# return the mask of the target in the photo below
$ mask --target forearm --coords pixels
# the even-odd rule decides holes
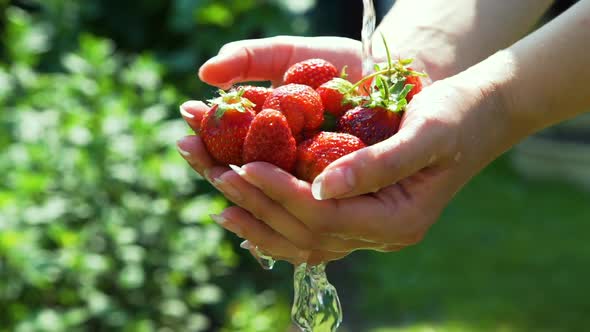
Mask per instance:
[[[528,131],[535,131],[564,120],[586,111],[590,110],[590,51],[590,0],[582,0],[558,17],[539,30],[514,45],[507,50],[514,59],[514,75],[508,86],[509,105],[514,111],[517,121],[527,123]]]
[[[413,56],[424,63],[431,77],[435,80],[456,74],[489,56],[498,50],[507,47],[529,31],[551,4],[553,0],[521,0],[517,1],[503,0],[496,1],[484,0],[458,0],[454,1],[440,0],[419,1],[413,0],[397,0],[395,5],[383,20],[378,29],[387,39],[394,52],[407,56]],[[375,48],[379,49],[381,42],[375,39]],[[379,33],[373,38],[379,38]]]
[[[590,33],[590,0],[582,0],[559,17],[507,49],[498,52],[485,60],[445,81],[458,88],[465,97],[463,102],[475,104],[459,116],[465,130],[463,134],[465,141],[479,142],[475,145],[465,143],[464,145],[473,147],[472,155],[484,155],[478,162],[481,167],[527,136],[544,128],[590,110]]]

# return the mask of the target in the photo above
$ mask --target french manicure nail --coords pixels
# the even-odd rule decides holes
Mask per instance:
[[[213,179],[213,185],[219,190],[225,194],[229,198],[235,202],[241,201],[243,198],[241,194],[234,186],[227,182],[219,178],[215,178],[217,179]]]
[[[218,224],[222,227],[235,234],[239,237],[243,237],[243,233],[241,228],[235,223],[228,222],[228,220],[224,217],[220,215],[211,214],[210,217]]]
[[[322,189],[324,179],[324,175],[323,174],[319,176],[313,181],[311,189],[313,197],[317,200],[322,200],[323,192],[322,194],[323,189],[323,187]]]
[[[194,118],[194,115],[190,113],[183,108],[183,106],[182,104],[179,108],[181,115],[187,118],[192,119]]]
[[[218,65],[231,59],[232,58],[232,54],[226,53],[221,53],[211,58],[205,62],[201,68],[211,65]],[[233,73],[231,73],[235,76],[237,74]]]
[[[240,248],[247,250],[250,250],[252,246],[251,247],[251,243],[247,240],[244,241],[240,243]]]
[[[180,139],[177,143],[177,149],[180,154],[184,157],[186,158],[191,156],[191,154],[187,151],[183,150],[179,145],[179,144],[181,141]]]
[[[227,219],[220,215],[212,214],[208,215],[218,224],[221,226],[224,226],[227,221]]]
[[[203,175],[207,181],[213,185],[214,185],[214,181],[211,176],[211,169],[206,169],[203,171]]]
[[[355,178],[352,169],[348,168],[336,168],[338,169],[331,170],[321,175],[315,179],[312,185],[312,194],[316,200],[324,200],[342,195],[352,191],[355,185]]]
[[[242,176],[246,175],[246,173],[241,167],[231,164],[228,166],[235,172],[239,175]]]

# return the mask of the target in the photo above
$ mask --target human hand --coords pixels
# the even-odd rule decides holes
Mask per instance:
[[[277,85],[282,84],[282,75],[291,64],[313,57],[326,59],[341,68],[347,64],[349,79],[356,80],[361,77],[360,42],[348,39],[329,37],[308,38],[292,37],[276,37],[262,40],[250,40],[231,43],[225,46],[220,50],[219,55],[208,61],[200,70],[199,75],[204,82],[223,88],[229,88],[232,84],[244,81],[268,80]],[[223,177],[231,177],[232,172],[226,167],[216,166],[204,147],[199,137],[190,136],[180,142],[181,152],[197,171],[207,177],[220,188],[219,179],[215,180],[215,174],[229,173]],[[181,111],[187,123],[197,132],[203,113],[208,109],[206,105],[199,101],[189,101],[181,106]],[[293,227],[289,232],[296,232],[298,237],[310,238],[304,243],[299,243],[300,247],[309,247],[313,236],[302,227]],[[337,253],[320,252],[315,254],[322,260],[340,258],[348,251],[342,250]],[[269,227],[265,224],[260,224],[258,228],[247,228],[248,231],[262,237],[269,232]],[[217,219],[237,214],[241,216],[248,215],[247,211],[232,207],[227,210]],[[281,252],[285,251],[291,253],[296,246],[291,245],[284,249],[266,249],[277,258],[281,258]],[[233,229],[235,233],[243,233],[235,230],[241,225],[221,222],[228,228]],[[273,235],[267,235],[266,239],[274,239]],[[300,250],[302,256],[306,256],[305,251]],[[237,185],[248,186],[245,182]],[[335,246],[341,247],[345,245],[340,243]],[[253,239],[253,243],[260,242]],[[248,238],[252,236],[243,236]]]
[[[311,58],[321,58],[333,63],[338,69],[347,66],[347,73],[351,81],[359,80],[362,74],[361,61],[361,49],[360,42],[348,38],[332,37],[304,37],[280,36],[269,38],[238,41],[227,44],[221,48],[217,56],[213,57],[202,66],[199,71],[199,76],[201,80],[211,85],[224,89],[231,87],[234,83],[253,81],[270,81],[274,85],[280,85],[285,71],[293,64]]]
[[[388,140],[345,157],[334,163],[311,185],[294,177],[267,163],[252,163],[234,171],[214,165],[198,137],[193,136],[186,138],[179,143],[185,157],[197,171],[203,174],[231,200],[239,206],[229,208],[216,218],[225,227],[243,237],[273,256],[295,262],[306,261],[313,264],[342,257],[355,249],[372,249],[384,251],[393,251],[418,242],[458,189],[474,174],[498,154],[505,141],[501,125],[489,131],[487,125],[498,120],[499,95],[492,89],[483,94],[481,89],[473,88],[459,78],[440,82],[425,90],[410,104],[399,133]],[[206,110],[206,106],[198,101],[183,105],[185,118],[191,124],[191,117],[196,118]],[[201,70],[201,77],[219,85],[234,83],[237,79],[210,78],[206,64]],[[267,76],[257,76],[257,79],[280,80],[278,73],[267,72]],[[235,64],[251,64],[244,60],[233,60]],[[252,80],[248,75],[242,74],[238,79]],[[252,51],[234,51],[234,54],[247,54]],[[250,72],[236,67],[238,72]]]

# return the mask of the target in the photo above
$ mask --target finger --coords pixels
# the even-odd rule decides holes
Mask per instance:
[[[208,175],[211,179],[214,186],[224,194],[227,198],[253,215],[256,219],[261,220],[278,233],[300,248],[309,250],[313,248],[315,244],[319,243],[318,239],[309,230],[304,224],[300,222],[281,206],[265,195],[261,191],[244,180],[237,174],[233,171],[220,167],[215,167],[210,170]]]
[[[294,63],[311,58],[318,57],[330,61],[339,69],[348,66],[348,72],[350,80],[358,80],[361,76],[360,47],[357,42],[350,39],[333,37],[319,37],[315,38],[305,37],[280,36],[269,38],[239,41],[227,44],[220,51],[218,55],[205,63],[199,70],[199,78],[208,83],[225,89],[238,82],[251,81],[273,81],[274,85],[281,84],[284,72]]]
[[[184,119],[191,128],[195,133],[199,133],[200,129],[201,121],[204,115],[209,109],[207,105],[201,101],[196,101],[192,100],[184,103],[180,106],[180,112]]]
[[[338,253],[322,251],[313,251],[309,256],[306,262],[309,265],[315,266],[324,263],[341,259],[349,255],[351,252]]]
[[[296,218],[305,224],[311,231],[315,233],[322,228],[319,224],[330,218],[329,214],[333,207],[333,201],[316,201],[311,194],[309,183],[300,180],[276,166],[265,162],[253,162],[240,167],[232,167],[235,172],[244,180],[258,189],[267,197],[277,204],[283,207]]]
[[[250,254],[265,268],[267,268],[268,264],[263,262],[264,258],[260,257],[260,253],[263,253],[264,255],[272,257],[272,259],[279,261],[279,260],[283,260],[289,262],[294,265],[297,266],[303,263],[306,263],[313,266],[332,261],[338,260],[347,256],[351,252],[337,253],[326,251],[314,251],[310,253],[308,257],[303,259],[299,257],[295,257],[271,255],[264,249],[259,246],[253,244],[246,240],[240,246],[245,249],[249,250]]]
[[[228,207],[220,215],[211,215],[212,219],[221,226],[240,237],[246,239],[256,246],[258,246],[271,256],[276,257],[287,257],[301,261],[307,259],[309,252],[301,250],[267,225],[242,208],[236,207]]]
[[[346,240],[328,235],[315,234],[301,221],[296,218],[282,206],[276,202],[259,189],[246,181],[238,174],[235,172],[228,171],[224,168],[219,167],[211,170],[208,176],[211,176],[214,186],[224,193],[226,197],[236,204],[245,209],[279,233],[299,248],[305,250],[320,250],[338,252],[347,252],[358,249],[371,249],[380,248],[381,244],[351,239]],[[233,165],[232,169],[240,171],[241,169]]]
[[[202,175],[206,177],[205,171],[211,167],[215,166],[215,162],[208,153],[204,144],[200,137],[192,135],[194,136],[187,136],[181,139],[177,142],[177,146],[178,150],[181,155],[189,164],[195,171]]]
[[[362,194],[375,192],[434,164],[439,162],[448,155],[452,142],[448,139],[454,137],[445,124],[429,120],[419,120],[402,127],[397,134],[382,142],[357,151],[341,158],[330,165],[314,180],[312,187],[313,196],[317,199],[322,200],[333,198],[355,197]]]
[[[309,183],[298,179],[281,169],[271,164],[263,162],[254,162],[234,169],[241,177],[260,190],[271,199],[282,206],[297,219],[301,221],[315,234],[321,234],[326,236],[333,235],[348,241],[355,241],[353,246],[342,248],[350,250],[361,248],[374,249],[379,247],[383,243],[397,243],[402,240],[395,235],[389,236],[391,241],[381,241],[384,237],[376,241],[372,241],[372,233],[381,231],[377,228],[391,218],[392,207],[383,203],[380,199],[372,196],[363,196],[353,199],[339,200],[329,200],[319,201],[313,198]]]
[[[244,249],[249,251],[252,257],[256,259],[263,269],[271,269],[274,264],[273,261],[286,261],[294,265],[299,264],[305,260],[295,260],[290,257],[285,257],[274,255],[273,257],[270,253],[266,252],[260,247],[253,244],[248,240],[244,240],[239,246]],[[269,261],[269,256],[270,258],[272,261]],[[264,255],[265,257],[261,256]]]

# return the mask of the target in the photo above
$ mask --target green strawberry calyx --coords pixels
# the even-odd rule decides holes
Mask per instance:
[[[391,81],[378,75],[375,80],[375,86],[366,102],[363,106],[367,108],[382,108],[392,112],[400,112],[404,111],[407,104],[406,96],[411,91],[414,86],[413,84],[405,84],[405,78],[403,78]]]
[[[357,91],[358,90],[354,88],[353,84],[344,78],[340,77],[336,77],[329,81],[324,84],[324,87],[334,90],[338,91],[342,96],[342,104],[343,106],[347,105],[358,106],[359,98]]]
[[[385,48],[387,56],[387,63],[375,64],[375,72],[362,78],[352,86],[352,90],[357,90],[362,84],[370,79],[374,79],[369,90],[366,86],[363,86],[366,92],[367,96],[360,96],[352,97],[352,103],[368,108],[380,108],[388,110],[392,112],[400,112],[404,111],[407,104],[406,98],[408,94],[414,86],[413,84],[405,84],[406,78],[412,76],[427,77],[425,73],[415,71],[408,68],[414,60],[410,58],[393,61],[386,41],[383,35],[381,35]]]
[[[245,89],[241,87],[237,89],[232,89],[228,91],[219,90],[219,97],[212,99],[208,100],[210,107],[216,107],[215,114],[215,119],[221,119],[226,111],[237,111],[243,113],[252,108],[256,105],[248,99],[243,96]]]

